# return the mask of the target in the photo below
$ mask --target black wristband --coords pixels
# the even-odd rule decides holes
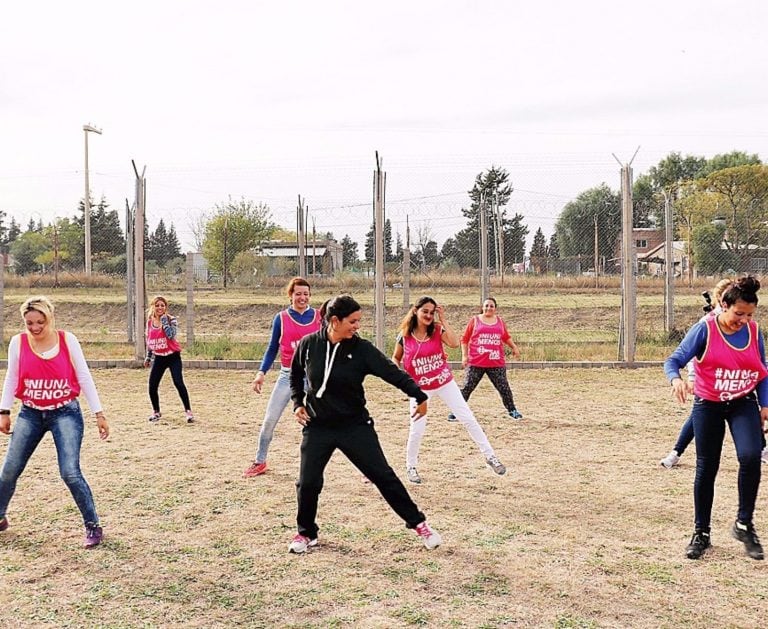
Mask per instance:
[[[0,410],[0,415],[10,415],[11,412],[12,411],[3,409],[4,410]]]

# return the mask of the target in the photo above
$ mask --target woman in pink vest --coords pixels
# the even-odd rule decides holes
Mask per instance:
[[[761,284],[753,276],[738,279],[721,297],[722,311],[695,324],[665,363],[664,370],[671,384],[673,397],[681,403],[686,401],[687,387],[680,375],[680,369],[693,359],[695,365],[694,402],[691,414],[697,457],[694,491],[695,531],[685,552],[689,559],[699,559],[711,545],[710,528],[715,482],[719,468],[726,424],[730,430],[739,463],[738,480],[739,506],[731,531],[734,538],[743,543],[747,554],[754,559],[763,560],[764,554],[753,523],[753,515],[761,477],[762,427],[768,420],[768,384],[764,343],[756,322],[752,320],[758,302],[757,293]]]
[[[0,404],[0,433],[11,434],[0,476],[0,532],[9,527],[6,511],[25,466],[46,432],[50,431],[55,444],[61,477],[68,487],[81,513],[85,526],[84,547],[91,548],[101,543],[103,536],[91,490],[80,469],[80,453],[84,432],[84,420],[77,397],[83,392],[95,417],[101,440],[108,438],[109,430],[95,386],[78,341],[73,334],[55,329],[54,308],[47,297],[28,298],[20,308],[26,330],[11,339],[8,350],[8,364]],[[11,433],[10,411],[14,398],[18,398],[22,404]]]
[[[509,346],[515,359],[520,357],[520,351],[517,345],[513,342],[504,322],[497,314],[497,303],[494,297],[489,297],[483,303],[481,314],[473,317],[468,323],[461,339],[462,357],[462,364],[465,370],[463,386],[461,390],[463,397],[467,401],[485,374],[498,392],[510,417],[520,421],[524,416],[517,410],[507,375],[504,346]],[[453,413],[448,420],[455,421]]]
[[[244,478],[259,476],[267,472],[267,456],[277,423],[291,398],[290,377],[291,362],[296,348],[300,340],[309,334],[319,331],[321,327],[321,318],[318,312],[309,305],[311,294],[310,285],[306,279],[294,276],[287,285],[286,290],[291,305],[277,314],[273,321],[271,336],[269,344],[253,383],[253,390],[261,394],[266,372],[270,369],[279,351],[281,368],[267,406],[259,436],[259,444],[255,459],[243,473]]]
[[[420,298],[403,319],[393,355],[393,361],[404,369],[430,398],[437,395],[464,426],[494,472],[502,476],[507,470],[497,457],[482,428],[467,404],[454,380],[443,345],[454,348],[459,346],[458,338],[446,321],[443,307],[438,305],[433,298],[426,296]],[[419,449],[426,429],[427,416],[412,420],[406,451],[406,468],[408,480],[414,483],[422,483],[417,469]],[[415,409],[416,399],[410,399],[411,413]]]
[[[185,417],[188,423],[194,422],[194,416],[191,407],[188,391],[184,382],[181,355],[181,347],[176,338],[178,331],[178,323],[176,318],[169,314],[167,300],[161,296],[155,296],[150,304],[146,329],[146,341],[147,351],[144,364],[146,368],[151,365],[148,388],[153,411],[148,420],[153,423],[157,422],[161,417],[159,398],[159,385],[166,370],[170,370],[173,382],[184,407]]]

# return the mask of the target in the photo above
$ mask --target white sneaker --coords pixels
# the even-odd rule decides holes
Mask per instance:
[[[289,552],[299,554],[306,552],[308,548],[314,547],[318,545],[318,538],[312,539],[300,534],[296,534],[289,545]]]
[[[407,477],[410,482],[417,484],[421,484],[422,480],[416,468],[414,467],[407,467]]]
[[[418,525],[414,529],[416,533],[422,540],[427,549],[431,550],[439,546],[442,542],[441,536],[435,531],[430,528],[425,520]]]
[[[767,464],[768,464],[768,446],[766,446],[762,451],[761,455],[761,459],[762,463]]]
[[[667,456],[660,460],[660,465],[666,469],[670,469],[678,465],[680,458],[676,450],[672,450]]]
[[[497,475],[503,475],[507,472],[506,468],[495,455],[494,455],[487,458],[486,460],[487,466],[488,464]]]

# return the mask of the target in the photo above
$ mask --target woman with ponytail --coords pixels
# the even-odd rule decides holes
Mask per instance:
[[[665,372],[671,384],[673,397],[682,404],[687,400],[687,386],[680,376],[680,369],[693,358],[696,372],[692,417],[697,455],[694,489],[695,531],[685,552],[689,559],[699,559],[711,545],[710,524],[716,477],[719,468],[726,424],[730,430],[739,462],[738,481],[739,502],[737,516],[732,528],[733,537],[744,544],[746,552],[753,559],[761,560],[765,557],[753,523],[753,515],[759,487],[761,471],[762,427],[768,420],[768,384],[765,351],[762,334],[753,318],[758,302],[759,281],[750,275],[739,279],[722,294],[722,312],[693,326],[678,347],[664,364]]]

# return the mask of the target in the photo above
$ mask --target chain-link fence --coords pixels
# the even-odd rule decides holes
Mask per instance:
[[[391,343],[407,304],[426,292],[445,305],[454,326],[461,329],[479,307],[483,294],[492,294],[516,341],[523,346],[523,360],[607,361],[619,359],[622,327],[622,193],[604,183],[570,198],[514,189],[509,172],[494,165],[478,173],[474,180],[457,181],[453,192],[431,193],[436,183],[422,172],[402,173],[387,180],[382,243],[375,242],[372,203],[359,191],[365,180],[355,180],[356,191],[313,206],[299,196],[295,204],[241,198],[218,203],[209,208],[147,208],[142,257],[133,239],[137,203],[118,213],[104,198],[91,204],[92,275],[84,274],[84,211],[48,222],[32,218],[22,225],[12,216],[1,225],[5,273],[5,341],[15,329],[14,307],[29,293],[46,292],[58,299],[61,325],[78,330],[83,342],[103,346],[101,351],[129,355],[132,330],[130,269],[142,267],[146,294],[167,293],[185,331],[196,341],[187,351],[216,358],[257,357],[268,336],[272,315],[288,303],[282,288],[293,275],[304,274],[312,284],[315,304],[343,290],[355,294],[365,306],[374,306],[376,246],[383,247],[386,343]],[[759,222],[765,199],[754,196],[732,201],[728,215],[718,203],[710,213],[700,208],[715,201],[695,190],[696,208],[679,185],[674,194],[649,195],[635,186],[632,277],[637,283],[637,297],[629,312],[636,318],[637,360],[661,360],[679,334],[699,316],[703,302],[700,295],[723,276],[746,272],[761,274],[768,265],[768,221]],[[664,230],[665,210],[674,222],[670,244]],[[668,258],[674,278],[672,295],[665,280]],[[665,308],[672,303],[672,329],[666,329]],[[614,166],[615,189],[620,179]]]

